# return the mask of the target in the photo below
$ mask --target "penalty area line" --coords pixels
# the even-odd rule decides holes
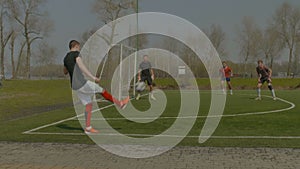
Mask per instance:
[[[184,116],[180,117],[180,116],[175,117],[170,116],[162,117],[147,117],[137,118],[133,117],[121,118],[93,118],[90,120],[97,121],[114,121],[127,120],[127,118],[130,118],[132,120],[149,120],[154,119],[152,120],[161,119],[184,119],[203,118],[210,118],[229,117],[245,116],[256,115],[261,115],[275,113],[291,110],[291,109],[295,108],[295,104],[286,100],[277,97],[277,100],[281,101],[290,105],[290,107],[285,108],[281,109],[273,110],[258,112],[243,113],[235,114],[221,115],[203,116]],[[272,98],[271,96],[263,95],[261,96],[265,97]],[[82,121],[86,119],[82,119],[78,118],[79,121]],[[76,120],[78,119],[73,119]]]
[[[133,120],[140,120],[159,119],[181,119],[200,118],[208,118],[227,117],[247,116],[252,115],[259,115],[275,113],[285,111],[291,110],[291,109],[295,108],[295,104],[286,100],[279,98],[276,99],[279,100],[288,104],[290,104],[290,107],[282,109],[266,111],[262,112],[253,112],[249,113],[233,114],[225,115],[205,116],[195,116],[175,117],[156,117],[158,118],[153,117],[135,118],[130,118]],[[45,128],[62,123],[67,121],[76,120],[83,121],[81,120],[84,120],[79,118],[84,116],[83,112],[82,114],[72,117],[65,119],[52,123],[35,128],[24,132],[21,134],[30,134],[33,132],[37,133],[38,130]],[[100,118],[91,120],[98,120],[102,121],[105,120],[109,121],[120,120],[124,120],[127,118]],[[93,113],[98,111],[101,110],[114,106],[114,104],[110,104],[110,105],[92,111]],[[265,97],[272,98],[271,96],[263,95],[261,96]],[[242,95],[250,95],[248,94],[239,94]],[[144,96],[148,95],[149,94],[145,94]],[[135,98],[130,99],[131,100]]]
[[[75,120],[77,118],[84,116],[84,114],[79,114],[81,115],[75,116],[68,118],[52,123],[41,126],[24,132],[21,134],[31,134],[29,133],[34,132],[41,129],[49,127],[55,125],[68,121]],[[106,106],[96,110],[92,111],[93,113],[97,111],[105,109],[113,106],[115,104],[111,104],[111,105]]]
[[[55,122],[48,124],[35,128],[29,130],[22,133],[23,134],[32,134],[30,133],[35,132],[42,129],[55,125],[62,123],[67,121],[76,120],[76,118],[79,118],[84,116],[84,113],[83,113],[79,115],[78,115],[68,118]],[[93,110],[92,113],[96,113],[95,112],[109,108],[115,105],[116,104],[112,104],[105,106],[101,108]],[[149,95],[148,94],[144,94],[143,96],[142,94],[142,97],[145,96]],[[135,99],[133,98],[129,99],[131,100]]]

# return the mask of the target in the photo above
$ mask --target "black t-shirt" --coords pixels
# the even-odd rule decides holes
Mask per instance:
[[[71,86],[73,90],[77,90],[84,86],[85,85],[87,81],[84,77],[83,73],[82,72],[76,63],[76,58],[79,57],[80,57],[80,53],[77,51],[71,51],[65,56],[64,61],[64,65],[68,71],[70,78]]]
[[[258,66],[256,69],[258,75],[261,75],[261,78],[268,78],[270,73],[270,69],[269,68],[265,66],[262,68]]]
[[[149,61],[145,62],[147,61],[143,61],[139,66],[139,69],[141,69],[141,76],[151,76],[150,70],[152,67],[151,63]]]

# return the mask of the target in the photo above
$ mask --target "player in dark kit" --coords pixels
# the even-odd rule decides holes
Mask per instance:
[[[258,83],[257,88],[258,98],[257,96],[256,100],[261,100],[261,89],[262,85],[266,82],[268,83],[268,87],[272,94],[273,98],[273,100],[276,100],[276,97],[274,89],[273,89],[271,77],[272,75],[272,70],[264,65],[262,60],[259,60],[258,63],[258,65],[256,69],[258,76]]]
[[[70,52],[65,56],[64,61],[64,75],[70,74],[70,80],[72,89],[77,93],[78,97],[82,103],[85,107],[85,114],[86,124],[85,133],[89,134],[92,133],[98,133],[98,131],[92,128],[91,124],[92,104],[92,99],[91,99],[94,94],[99,93],[107,100],[115,104],[121,108],[125,107],[129,100],[129,97],[121,101],[116,99],[109,93],[97,84],[95,84],[100,82],[100,79],[91,74],[84,64],[81,58],[80,53],[80,44],[77,40],[72,40],[69,44]],[[96,82],[96,83],[85,79],[84,74],[90,78]]]
[[[154,79],[154,72],[152,68],[152,66],[149,60],[148,55],[144,55],[143,57],[143,61],[139,66],[138,79],[140,82],[144,82],[147,81],[147,83],[150,89],[150,97],[152,100],[156,100],[152,92],[153,88],[153,82],[152,82]],[[137,92],[139,92],[136,98],[136,100],[139,100],[141,95],[140,96],[140,91]]]

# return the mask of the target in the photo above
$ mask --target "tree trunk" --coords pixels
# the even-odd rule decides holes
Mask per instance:
[[[1,44],[0,59],[0,64],[1,68],[0,73],[2,79],[5,79],[4,66],[4,52],[5,48],[4,43],[3,26],[3,17],[2,12],[1,10],[0,19],[0,38]]]
[[[288,64],[287,75],[289,76],[291,73],[292,60],[293,56],[293,48],[289,48],[289,59]]]
[[[246,78],[247,62],[249,57],[249,53],[248,51],[244,60],[244,71],[243,78]]]
[[[270,63],[270,68],[273,69],[274,56],[273,58],[273,56],[269,57],[271,58]]]
[[[21,60],[23,52],[23,50],[26,44],[26,42],[22,42],[24,43],[21,45],[21,48],[19,52],[17,63],[16,72],[15,70],[16,74],[16,78],[17,77],[20,70],[21,64]]]
[[[28,20],[29,14],[27,10],[26,13],[24,27],[24,33],[26,41],[27,48],[26,63],[25,69],[26,75],[25,73],[26,79],[30,79],[30,64],[31,50],[31,46],[30,39],[28,31]]]
[[[1,52],[0,56],[1,60],[0,63],[1,61],[1,70],[0,74],[1,76],[2,74],[1,79],[5,79],[5,75],[4,64],[4,47],[1,46]]]
[[[30,79],[30,64],[31,50],[29,39],[26,40],[27,45],[27,49],[26,62],[26,69],[25,67],[26,71],[26,79]]]
[[[12,35],[11,44],[11,49],[10,47],[11,51],[11,59],[12,73],[12,79],[16,79],[16,73],[15,69],[16,71],[15,67],[14,54],[15,37],[15,35]]]
[[[293,69],[294,67],[294,72],[292,73],[297,74],[299,73],[299,65],[298,67],[299,63],[299,55],[297,54],[294,55],[294,60],[293,65],[294,63]]]

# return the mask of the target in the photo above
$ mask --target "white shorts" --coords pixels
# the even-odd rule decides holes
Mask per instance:
[[[97,84],[93,82],[89,81],[87,81],[85,85],[79,89],[75,91],[77,94],[79,99],[82,103],[84,105],[88,105],[86,104],[92,103],[92,97],[97,93],[101,93],[103,92],[103,88],[102,88]]]

